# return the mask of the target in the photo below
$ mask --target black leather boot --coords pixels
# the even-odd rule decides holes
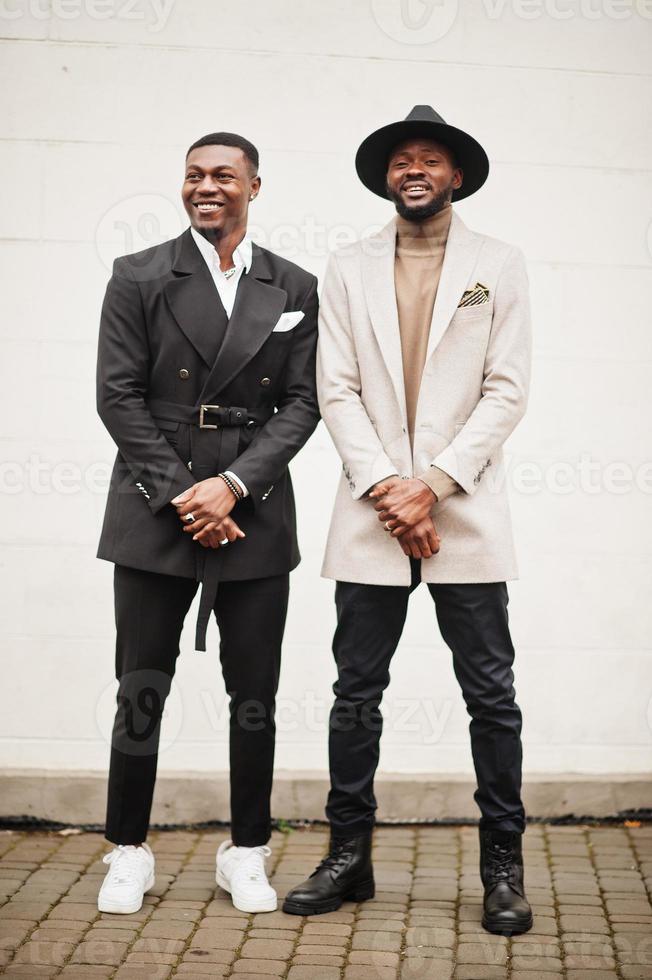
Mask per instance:
[[[533,921],[531,909],[524,894],[522,847],[522,836],[519,832],[480,830],[480,872],[485,891],[482,925],[489,932],[501,935],[511,935],[526,932],[532,927]]]
[[[331,835],[329,852],[309,878],[289,892],[283,904],[283,912],[299,915],[321,914],[339,909],[344,901],[360,902],[374,897],[375,889],[371,856],[372,834],[371,832],[352,838],[339,838]]]

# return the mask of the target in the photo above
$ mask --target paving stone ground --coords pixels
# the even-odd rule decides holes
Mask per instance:
[[[536,917],[531,933],[510,939],[488,935],[480,926],[482,892],[478,875],[478,843],[476,827],[381,827],[376,831],[374,861],[377,886],[376,899],[359,905],[348,903],[337,913],[303,918],[276,913],[248,915],[236,911],[214,880],[215,853],[226,832],[153,832],[148,839],[157,858],[156,885],[139,913],[123,916],[97,913],[96,895],[106,868],[100,859],[110,848],[100,833],[0,832],[0,974],[11,977],[75,980],[148,980],[230,978],[237,980],[552,980],[645,980],[652,977],[652,826],[532,826],[528,827],[524,840],[527,891]],[[273,882],[281,897],[312,870],[327,846],[327,830],[320,827],[273,834]]]

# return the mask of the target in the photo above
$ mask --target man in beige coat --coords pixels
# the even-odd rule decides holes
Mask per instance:
[[[472,136],[448,124],[429,106],[416,106],[405,120],[378,129],[362,143],[356,158],[357,173],[367,188],[394,203],[397,214],[380,233],[332,255],[324,286],[319,325],[318,388],[321,412],[343,462],[323,568],[324,576],[335,579],[338,622],[333,648],[338,671],[329,738],[331,785],[326,811],[331,827],[331,852],[309,879],[288,894],[283,909],[298,915],[331,911],[347,899],[361,901],[374,895],[371,842],[376,804],[373,789],[382,723],[379,706],[406,617],[409,594],[423,580],[433,596],[440,632],[453,653],[453,665],[468,709],[480,815],[480,868],[484,889],[483,927],[494,933],[513,934],[531,929],[532,914],[524,892],[521,838],[526,825],[521,796],[521,713],[515,701],[512,644],[508,624],[506,581],[517,578],[502,446],[525,412],[529,386],[531,347],[528,284],[523,255],[518,248],[467,229],[451,204],[479,190],[489,174],[487,154]]]

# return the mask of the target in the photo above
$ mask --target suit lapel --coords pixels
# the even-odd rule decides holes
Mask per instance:
[[[209,368],[213,366],[227,327],[227,318],[209,270],[188,229],[177,240],[177,245],[172,271],[176,277],[165,284],[164,291],[172,313],[180,328],[200,355]]]
[[[233,311],[228,323],[225,339],[218,353],[200,396],[200,401],[205,402],[226,387],[230,382],[256,354],[268,338],[285,308],[287,297],[286,291],[271,284],[272,272],[265,253],[254,244],[252,264],[249,272],[242,275],[238,286]]]
[[[454,314],[474,268],[481,246],[481,238],[470,231],[454,210],[453,212],[433,311],[426,357],[426,364],[435,351]]]
[[[396,298],[394,271],[396,236],[395,220],[392,220],[382,231],[363,242],[361,256],[361,267],[363,284],[368,312],[379,347],[392,381],[403,422],[407,424],[402,354]]]

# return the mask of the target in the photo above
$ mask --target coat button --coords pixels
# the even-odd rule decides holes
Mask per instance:
[[[183,380],[185,380],[189,378],[190,374],[189,370],[183,368],[179,370],[179,377]]]
[[[265,387],[270,385],[271,381],[269,377],[263,377],[260,381],[260,385]]]

